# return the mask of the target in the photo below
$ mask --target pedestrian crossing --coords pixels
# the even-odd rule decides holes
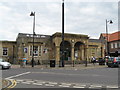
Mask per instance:
[[[110,86],[100,85],[95,84],[97,85],[93,84],[89,84],[77,83],[68,83],[58,82],[60,83],[56,82],[46,81],[39,80],[25,79],[21,80],[23,79],[16,79],[17,84],[25,84],[30,85],[30,84],[38,86],[43,86],[51,88],[49,87],[54,88],[52,87],[62,88],[85,88],[96,89],[109,88],[116,88],[114,89],[118,88],[117,84],[115,87],[115,85],[113,86],[109,85]]]

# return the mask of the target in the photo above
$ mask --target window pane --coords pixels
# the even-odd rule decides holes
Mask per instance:
[[[117,48],[117,43],[115,43],[115,48]]]
[[[113,43],[111,43],[111,48],[113,48]]]
[[[34,56],[38,56],[38,46],[34,46]]]
[[[3,47],[3,55],[7,55],[7,51],[8,52],[6,47]]]
[[[38,56],[38,52],[39,54],[38,50],[38,46],[34,46],[34,56]],[[32,56],[33,52],[32,54],[33,50],[33,46],[30,46],[30,56]]]

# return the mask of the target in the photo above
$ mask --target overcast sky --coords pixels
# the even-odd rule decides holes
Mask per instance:
[[[43,2],[38,0],[23,1],[17,0],[19,1],[9,0],[2,0],[0,3],[0,40],[8,40],[15,41],[18,34],[19,33],[28,33],[32,34],[33,28],[33,17],[30,16],[30,12],[33,11],[35,11],[36,15],[35,30],[36,34],[40,34],[51,35],[57,32],[61,32],[62,30],[62,0],[53,0],[47,1],[49,0],[44,0]],[[74,1],[76,0],[65,0],[65,33],[83,34],[87,35],[91,38],[95,38],[98,39],[101,33],[105,33],[105,20],[113,20],[113,24],[108,24],[109,33],[112,33],[118,31],[118,2],[112,2],[104,1],[96,2],[94,1],[84,2],[80,0]]]

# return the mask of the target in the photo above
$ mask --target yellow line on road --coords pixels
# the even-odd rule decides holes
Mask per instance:
[[[6,88],[14,88],[17,84],[18,83],[14,80],[10,80],[12,84]]]

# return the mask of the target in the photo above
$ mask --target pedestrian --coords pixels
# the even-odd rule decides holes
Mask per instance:
[[[22,59],[22,63],[23,65],[22,64],[23,68],[27,65],[26,64],[27,59],[25,58]]]
[[[93,56],[92,61],[92,62],[94,66],[96,62],[96,58],[94,57]]]

